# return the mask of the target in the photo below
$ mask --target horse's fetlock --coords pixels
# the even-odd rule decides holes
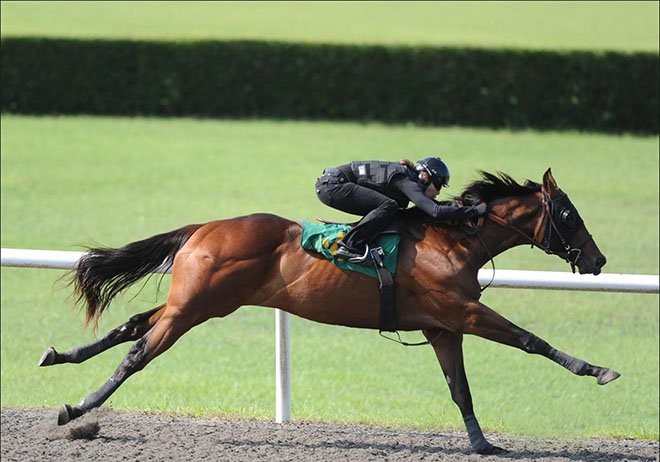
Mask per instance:
[[[575,374],[580,376],[589,375],[594,375],[593,367],[586,362],[578,359],[573,360],[573,367],[575,370]]]

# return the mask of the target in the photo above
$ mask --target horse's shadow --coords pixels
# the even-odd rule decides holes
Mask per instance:
[[[334,439],[330,441],[286,441],[285,437],[276,441],[268,440],[240,439],[228,439],[218,438],[217,443],[223,445],[252,447],[269,446],[284,448],[294,448],[302,446],[311,450],[315,449],[338,448],[368,450],[375,455],[380,455],[396,460],[397,454],[412,456],[417,456],[421,459],[426,457],[439,458],[452,455],[479,456],[471,452],[467,446],[463,449],[459,448],[427,445],[384,442],[367,442],[354,439]],[[526,449],[524,450],[506,450],[502,453],[485,456],[490,460],[539,460],[604,461],[611,461],[618,460],[646,462],[656,462],[656,457],[614,452],[605,452],[586,449],[577,449],[573,452],[568,450],[540,450]]]

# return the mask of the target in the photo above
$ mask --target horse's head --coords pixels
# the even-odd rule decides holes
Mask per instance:
[[[570,263],[574,273],[577,266],[580,274],[590,273],[596,275],[600,274],[602,268],[606,263],[606,259],[599,249],[585,225],[576,208],[565,193],[558,187],[550,168],[544,173],[541,193],[544,206],[543,217],[534,237],[540,247],[548,253],[556,255]]]
[[[543,176],[543,185],[529,181],[521,185],[508,175],[501,173],[497,175],[481,171],[482,179],[469,184],[457,199],[460,204],[470,205],[479,202],[486,202],[489,206],[489,218],[499,225],[516,232],[513,234],[526,239],[518,243],[530,242],[550,254],[556,255],[570,263],[573,270],[577,267],[581,274],[589,273],[598,275],[607,260],[598,248],[575,207],[565,193],[559,188],[549,168]]]

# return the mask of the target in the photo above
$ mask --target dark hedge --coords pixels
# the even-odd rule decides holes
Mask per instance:
[[[392,123],[412,122],[423,125],[450,125],[646,133],[659,133],[659,61],[656,53],[569,52],[412,47],[350,46],[244,41],[157,42],[28,38],[5,38],[1,40],[1,110],[8,113],[185,116],[245,118],[249,117],[373,121]]]

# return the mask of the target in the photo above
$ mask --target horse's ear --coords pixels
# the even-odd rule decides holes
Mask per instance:
[[[558,188],[557,184],[552,174],[551,169],[552,168],[548,168],[543,177],[543,185],[546,192],[550,193],[554,190]]]

